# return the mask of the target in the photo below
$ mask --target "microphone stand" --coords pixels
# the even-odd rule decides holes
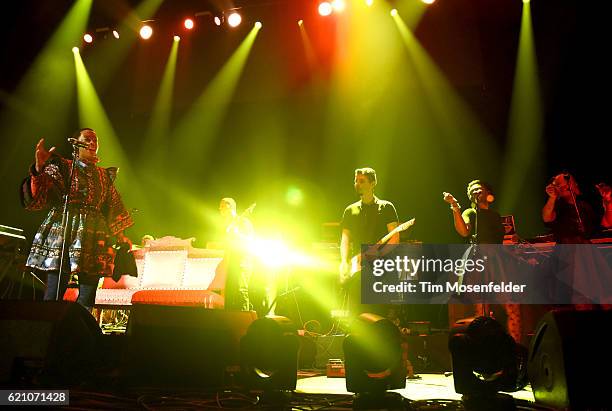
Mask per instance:
[[[475,206],[474,233],[471,238],[472,248],[472,254],[475,259],[476,257],[478,246],[478,242],[479,228],[478,224],[479,206],[479,194],[475,193],[472,198]],[[482,303],[482,316],[488,316],[488,311],[486,303]]]
[[[69,210],[69,205],[71,189],[76,175],[76,165],[79,160],[79,148],[77,144],[71,143],[73,148],[72,158],[73,157],[70,173],[69,183],[64,197],[64,201],[61,225],[63,229],[62,243],[61,250],[59,267],[58,280],[56,290],[56,301],[60,300],[59,294],[61,287],[61,281],[67,249],[67,240],[69,229],[68,230]]]
[[[575,194],[573,189],[568,174],[568,176],[564,176],[567,182],[574,206],[578,220],[578,227],[580,232],[584,235],[586,235],[585,230],[585,228],[583,222],[577,203]]]

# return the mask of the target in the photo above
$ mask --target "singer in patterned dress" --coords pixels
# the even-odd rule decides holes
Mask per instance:
[[[30,168],[30,175],[23,182],[21,188],[21,199],[23,207],[32,211],[49,209],[48,214],[36,233],[26,265],[35,271],[47,273],[45,300],[61,299],[69,282],[79,284],[78,303],[89,309],[93,308],[98,281],[101,276],[112,276],[114,258],[113,243],[131,243],[122,232],[133,224],[132,218],[125,208],[114,184],[117,168],[104,168],[97,166],[98,139],[93,129],[85,128],[80,130],[73,141],[78,147],[78,160],[69,193],[67,242],[62,276],[59,276],[63,231],[63,215],[64,199],[71,181],[72,160],[65,159],[55,153],[55,147],[46,150],[43,138],[38,142],[35,152],[35,163]],[[58,280],[61,284],[57,299]]]

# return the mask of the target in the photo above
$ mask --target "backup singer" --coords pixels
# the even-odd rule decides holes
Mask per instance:
[[[490,186],[480,180],[472,180],[467,187],[467,194],[472,206],[461,213],[461,207],[456,199],[449,193],[444,193],[444,200],[451,205],[455,230],[461,236],[465,238],[471,237],[474,243],[489,244],[499,244],[503,243],[504,231],[500,214],[489,206],[495,200]]]
[[[472,206],[461,213],[461,206],[451,193],[443,193],[444,199],[449,204],[452,211],[455,230],[461,237],[468,238],[475,244],[503,244],[504,230],[500,214],[489,206],[495,201],[493,191],[490,185],[480,180],[474,180],[467,184],[467,196]],[[474,316],[493,314],[498,317],[506,316],[505,322],[507,330],[517,342],[521,342],[521,325],[520,306],[516,304],[492,305],[479,303],[474,306]],[[488,279],[482,278],[480,283],[486,283]],[[503,275],[499,271],[496,275]]]
[[[571,174],[563,173],[555,176],[551,179],[545,190],[548,198],[542,210],[542,219],[551,229],[557,243],[566,244],[575,244],[590,243],[589,239],[591,235],[595,230],[596,224],[596,219],[595,214],[590,204],[580,198],[581,191],[575,179]]]
[[[84,146],[78,148],[78,161],[74,170],[75,174],[71,180],[72,161],[55,154],[55,146],[47,151],[42,138],[35,148],[35,162],[30,168],[30,175],[23,182],[21,188],[22,205],[29,211],[51,209],[35,236],[26,264],[29,268],[48,273],[44,300],[56,300],[64,229],[62,224],[64,197],[69,192],[66,251],[59,289],[59,300],[63,295],[69,281],[78,283],[79,289],[78,303],[89,309],[94,305],[97,286],[100,276],[112,276],[114,263],[113,236],[117,242],[131,242],[122,232],[133,224],[131,217],[125,208],[114,184],[117,168],[104,168],[97,166],[98,139],[93,129],[84,128],[74,137]]]

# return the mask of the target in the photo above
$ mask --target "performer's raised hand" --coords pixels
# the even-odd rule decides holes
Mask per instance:
[[[555,183],[550,183],[552,184],[547,185],[545,190],[547,195],[552,199],[555,200],[558,196],[558,192],[557,187],[553,184]]]
[[[47,150],[44,145],[44,138],[41,138],[36,146],[35,153],[35,167],[37,172],[40,172],[45,164],[49,159],[52,155],[56,148],[57,147],[53,147]]]
[[[611,188],[608,184],[601,182],[603,183],[596,184],[596,187],[603,201],[607,203],[611,201],[612,201],[612,186]]]
[[[445,202],[449,203],[452,207],[456,207],[458,206],[458,202],[457,201],[452,194],[451,194],[447,192],[443,192],[443,198]]]

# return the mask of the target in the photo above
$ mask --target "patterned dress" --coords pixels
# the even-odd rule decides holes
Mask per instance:
[[[65,260],[64,271],[68,272],[68,262],[73,281],[75,274],[95,276],[112,276],[114,255],[111,238],[133,224],[131,217],[125,208],[113,183],[117,172],[117,168],[101,168],[90,162],[78,161],[75,170],[76,175],[71,186],[68,223],[68,252],[69,260]],[[54,154],[40,173],[36,173],[34,166],[30,167],[30,176],[22,182],[21,193],[22,205],[28,210],[50,210],[35,236],[26,265],[34,269],[44,271],[59,271],[63,232],[62,221],[64,194],[69,183],[72,162]],[[36,188],[32,194],[31,183]]]

